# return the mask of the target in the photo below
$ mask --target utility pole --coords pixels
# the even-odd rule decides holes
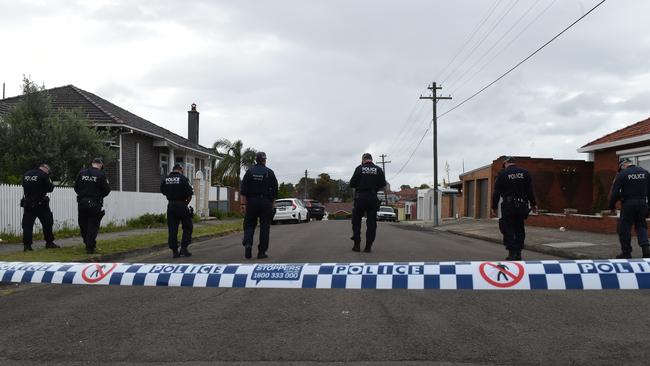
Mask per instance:
[[[427,99],[432,100],[433,110],[433,117],[432,121],[433,125],[433,158],[434,180],[434,203],[433,208],[434,226],[439,226],[438,209],[438,182],[437,159],[437,101],[440,100],[447,99],[449,100],[453,98],[451,96],[445,97],[437,96],[437,91],[443,88],[438,86],[437,87],[436,82],[432,82],[432,83],[427,89],[431,90],[431,96],[420,96],[419,100],[420,99]]]
[[[308,172],[309,171],[305,170],[305,175],[304,180],[305,178],[304,185],[304,199],[307,199],[307,186]]]
[[[391,161],[385,161],[385,158],[388,156],[384,154],[380,155],[381,159],[382,157],[381,165],[382,163],[382,168],[384,172],[385,175],[386,173],[385,164],[391,163]],[[384,200],[387,206],[388,203],[387,198],[387,190],[385,186],[384,188]]]

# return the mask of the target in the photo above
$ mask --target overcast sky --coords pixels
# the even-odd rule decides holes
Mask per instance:
[[[200,110],[200,143],[209,147],[217,138],[241,139],[246,146],[267,152],[269,166],[274,169],[280,181],[297,182],[307,168],[311,177],[323,172],[348,181],[363,152],[388,155],[387,176],[394,189],[403,184],[416,185],[433,182],[432,135],[430,130],[408,165],[404,165],[431,121],[431,102],[417,99],[434,80],[444,87],[439,93],[454,98],[437,103],[440,115],[498,77],[597,4],[597,0],[333,1],[94,1],[36,1],[0,0],[0,32],[3,38],[0,60],[0,82],[6,82],[7,96],[19,95],[23,73],[49,88],[70,84],[94,93],[138,115],[183,136],[187,136],[187,110],[194,101]],[[513,73],[469,102],[438,120],[439,181],[446,177],[445,162],[453,182],[461,172],[481,167],[503,154],[550,158],[587,159],[575,149],[611,131],[650,117],[650,33],[648,29],[649,0],[609,0]]]

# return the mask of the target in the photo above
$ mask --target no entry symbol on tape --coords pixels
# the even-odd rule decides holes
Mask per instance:
[[[508,288],[514,286],[522,280],[525,271],[523,266],[517,262],[500,262],[496,263],[488,262],[480,263],[479,272],[484,280],[493,286],[500,288]]]
[[[116,263],[108,264],[104,264],[96,263],[84,267],[81,274],[84,281],[88,283],[95,283],[100,281],[104,278],[111,272],[112,272],[117,265]]]

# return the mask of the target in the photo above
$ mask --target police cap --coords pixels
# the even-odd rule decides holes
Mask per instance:
[[[373,159],[372,155],[369,153],[364,153],[362,156],[362,160],[368,160],[372,161]]]
[[[627,158],[624,158],[619,160],[619,165],[617,166],[622,169],[624,165],[628,164],[632,164],[632,162],[631,160]]]
[[[181,164],[177,163],[173,166],[172,170],[176,171],[183,170],[183,166]]]
[[[101,157],[97,157],[92,160],[92,163],[102,164],[103,166],[103,159]]]
[[[515,163],[515,158],[511,156],[504,156],[503,159],[503,164],[508,163]]]
[[[267,158],[266,153],[261,151],[260,151],[256,153],[255,158],[256,162],[258,162],[265,161]]]

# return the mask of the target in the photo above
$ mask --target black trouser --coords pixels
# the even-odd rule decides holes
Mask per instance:
[[[246,210],[243,226],[244,230],[244,235],[243,246],[253,246],[255,229],[259,218],[260,232],[258,249],[260,253],[264,253],[268,250],[270,235],[270,225],[273,214],[273,204],[271,199],[263,197],[247,197]]]
[[[87,250],[96,248],[96,240],[99,230],[101,220],[104,214],[102,210],[101,206],[87,207],[78,204],[78,221],[82,238]]]
[[[178,250],[178,237],[177,239],[179,223],[181,223],[183,232],[182,236],[181,245],[182,248],[187,248],[191,243],[193,227],[192,216],[186,202],[173,202],[169,201],[167,208],[168,243],[171,250]]]
[[[623,202],[619,221],[619,237],[622,253],[632,253],[631,240],[631,231],[633,224],[637,235],[638,243],[641,247],[649,245],[648,238],[646,218],[648,211],[648,206],[645,199],[631,199]]]
[[[23,245],[33,245],[33,226],[37,218],[38,218],[42,226],[44,237],[47,244],[50,244],[54,242],[53,227],[53,215],[47,203],[36,208],[31,209],[25,207],[22,219],[23,239]]]
[[[368,192],[359,192],[355,198],[352,216],[352,222],[353,240],[356,242],[360,241],[361,222],[364,215],[365,214],[367,218],[366,225],[366,245],[372,245],[376,236],[376,229],[377,227],[376,218],[379,202],[376,193]]]
[[[502,216],[499,223],[500,229],[503,234],[503,242],[507,250],[513,250],[520,251],[524,249],[525,231],[524,223],[526,216],[520,213],[515,213],[512,209],[505,207],[501,204]]]

